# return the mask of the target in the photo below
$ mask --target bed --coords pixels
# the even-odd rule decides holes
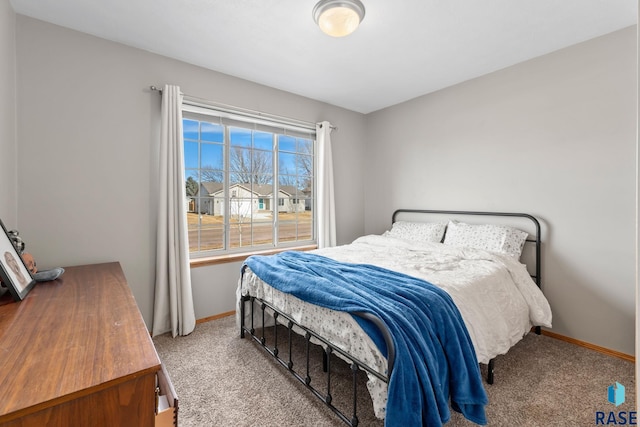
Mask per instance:
[[[347,245],[317,250],[304,254],[290,252],[266,257],[250,257],[243,265],[238,287],[238,321],[242,338],[247,333],[347,424],[358,426],[355,376],[358,370],[366,372],[368,389],[376,417],[385,419],[386,426],[400,423],[438,425],[449,420],[449,405],[473,422],[484,425],[483,385],[478,385],[479,363],[488,365],[487,382],[492,384],[495,359],[523,338],[532,328],[551,327],[551,310],[540,289],[541,236],[539,220],[529,214],[400,209],[393,213],[391,229],[381,235],[364,236]],[[321,388],[309,376],[309,356],[299,369],[291,358],[291,348],[279,349],[277,330],[268,344],[264,332],[275,324],[284,326],[289,336],[293,333],[301,334],[307,342],[307,353],[312,343],[322,347],[327,381]],[[332,404],[330,354],[349,363],[354,376],[353,404],[350,415]],[[423,312],[412,318],[420,327],[406,326],[421,337],[397,338],[406,319],[397,319],[416,305],[426,306],[428,319]],[[350,295],[360,294],[360,286],[378,289],[396,299],[387,303],[369,294],[354,306]],[[421,293],[405,293],[405,289],[421,289],[424,282],[428,285],[429,303]],[[344,293],[349,306],[345,312],[336,300]],[[406,374],[418,371],[415,381]],[[443,307],[444,313],[435,313],[434,307]],[[324,284],[334,287],[323,292]]]

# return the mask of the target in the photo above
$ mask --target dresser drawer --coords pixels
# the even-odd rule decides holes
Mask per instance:
[[[164,364],[161,365],[161,370],[157,372],[156,379],[156,406],[155,427],[163,427],[178,426],[178,397],[176,393]]]

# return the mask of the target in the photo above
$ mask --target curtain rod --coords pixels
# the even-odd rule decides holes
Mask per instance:
[[[192,96],[182,93],[187,103],[199,106],[207,106],[224,110],[242,113],[260,118],[277,120],[286,122],[315,129],[316,123],[301,120],[292,118],[265,113],[256,110],[252,110],[214,102],[206,99]],[[150,89],[157,92],[162,93],[162,89],[151,84]],[[337,126],[331,126],[331,129],[337,131]]]

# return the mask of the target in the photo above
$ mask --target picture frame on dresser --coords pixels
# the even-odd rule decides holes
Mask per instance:
[[[18,253],[10,238],[4,223],[0,219],[0,224],[2,231],[0,234],[0,278],[9,291],[15,301],[20,301],[24,299],[36,282],[27,267],[22,258]]]

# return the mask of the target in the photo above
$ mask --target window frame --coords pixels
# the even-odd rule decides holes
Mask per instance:
[[[262,117],[257,118],[250,115],[220,110],[206,106],[183,103],[183,120],[195,120],[199,122],[206,122],[223,126],[223,191],[224,213],[222,227],[222,248],[200,250],[200,234],[202,230],[200,219],[197,226],[198,240],[196,250],[191,250],[191,242],[189,242],[189,256],[191,261],[200,261],[196,264],[206,264],[206,260],[226,259],[233,260],[256,253],[267,253],[296,248],[308,250],[317,246],[317,235],[318,231],[317,208],[318,150],[315,124],[308,123],[304,127],[296,123],[291,124],[285,121],[266,119]],[[272,218],[269,224],[273,229],[271,240],[264,244],[253,244],[235,247],[231,247],[231,202],[233,198],[230,189],[236,185],[230,181],[230,154],[232,147],[229,134],[232,127],[238,127],[251,131],[264,131],[272,133],[273,143],[271,151],[273,159],[272,174],[272,201],[270,207]],[[300,222],[295,220],[296,238],[292,241],[280,241],[278,233],[281,223],[279,207],[280,203],[281,174],[278,163],[279,147],[279,135],[310,140],[312,161],[310,206],[310,239],[299,239],[297,235]],[[198,159],[197,176],[198,192],[194,199],[197,213],[202,197],[199,193],[202,185],[201,140],[199,134],[198,145]],[[188,172],[195,169],[186,167],[186,157],[184,161],[185,169],[184,183],[190,176]],[[261,197],[251,198],[251,204],[267,198]],[[296,192],[295,196],[298,201],[307,199]],[[254,222],[252,210],[251,216],[252,234]],[[251,146],[252,154],[255,147]],[[185,211],[189,212],[188,204]],[[276,197],[280,202],[275,203]],[[296,154],[303,153],[296,150]],[[283,199],[283,205],[287,204]]]

